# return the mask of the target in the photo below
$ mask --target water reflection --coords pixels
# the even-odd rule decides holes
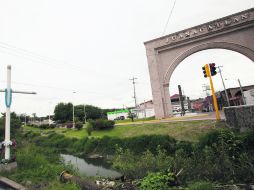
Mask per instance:
[[[14,189],[8,186],[1,183],[0,184],[0,190],[14,190]]]
[[[100,158],[98,159],[90,159],[86,158],[84,159],[76,157],[72,155],[61,154],[61,156],[66,164],[71,163],[74,167],[74,168],[78,170],[81,175],[90,176],[95,176],[110,177],[112,178],[121,176],[122,175],[118,172],[110,168],[110,165]]]

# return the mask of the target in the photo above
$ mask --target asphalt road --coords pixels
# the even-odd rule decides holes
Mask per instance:
[[[116,124],[117,126],[124,125],[135,125],[142,124],[147,123],[145,124],[160,123],[174,122],[183,121],[187,121],[204,120],[216,120],[216,113],[214,112],[204,112],[202,113],[198,113],[194,115],[176,116],[169,118],[162,119],[156,120],[143,121],[131,122],[122,123]],[[221,111],[220,114],[221,119],[224,120],[225,120],[225,117],[224,112]]]

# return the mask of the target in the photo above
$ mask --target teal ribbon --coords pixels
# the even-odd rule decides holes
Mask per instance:
[[[7,108],[11,108],[10,107],[12,103],[12,89],[10,89],[9,93],[7,89],[5,89],[5,104]],[[8,96],[9,94],[9,98],[8,100]]]

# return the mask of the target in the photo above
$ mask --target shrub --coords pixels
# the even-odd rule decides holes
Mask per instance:
[[[216,189],[214,184],[209,182],[196,182],[194,183],[189,186],[189,190],[214,190]]]
[[[110,120],[102,119],[97,119],[99,120],[91,121],[91,120],[89,121],[91,124],[94,130],[101,130],[110,129],[114,127],[115,122]]]
[[[93,127],[91,123],[89,122],[87,122],[86,125],[86,129],[88,136],[91,136],[93,129]]]
[[[170,173],[164,174],[160,172],[156,172],[158,173],[150,173],[141,181],[140,190],[168,190],[170,186],[171,183],[175,181],[175,179],[173,173]]]
[[[78,122],[75,124],[75,128],[79,130],[83,128],[83,123],[82,122]]]
[[[167,155],[165,151],[158,147],[157,149],[157,153],[155,154],[151,153],[148,149],[145,153],[144,151],[139,157],[128,149],[126,150],[121,149],[123,148],[118,148],[117,151],[116,155],[113,161],[113,165],[116,169],[120,170],[120,172],[130,178],[141,178],[145,176],[150,172],[155,172],[162,171],[171,166],[173,162],[173,158]]]

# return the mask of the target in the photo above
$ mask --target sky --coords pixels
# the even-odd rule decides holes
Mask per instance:
[[[55,105],[60,102],[71,102],[75,104],[88,104],[104,108],[119,108],[134,106],[132,77],[136,77],[136,91],[138,103],[152,99],[151,87],[144,42],[165,35],[175,32],[254,7],[254,0],[248,0],[235,1],[229,0],[177,0],[168,23],[167,21],[175,0],[131,0],[127,1],[111,0],[95,0],[91,1],[85,0],[0,0],[0,89],[6,89],[6,71],[7,65],[12,65],[12,90],[35,91],[38,95],[13,94],[13,100],[11,110],[20,113],[30,114],[35,113],[39,116],[44,116],[53,113]],[[252,61],[238,53],[226,50],[206,50],[194,54],[186,58],[175,70],[170,81],[170,95],[177,93],[177,85],[181,84],[185,94],[192,99],[206,96],[201,86],[208,83],[207,79],[203,78],[201,67],[208,62],[214,62],[218,65],[223,66],[222,70],[223,77],[230,79],[225,82],[227,87],[238,87],[237,79],[239,78],[243,86],[254,84],[254,65]],[[220,77],[216,74],[214,81],[216,90],[223,90]],[[5,112],[4,94],[0,93],[0,112]]]

